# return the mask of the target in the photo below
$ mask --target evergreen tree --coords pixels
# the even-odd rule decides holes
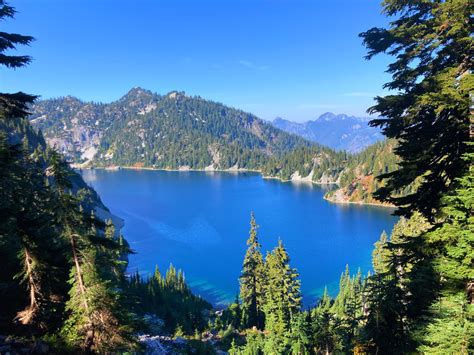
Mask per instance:
[[[315,351],[318,353],[330,354],[336,351],[342,351],[342,341],[340,338],[338,330],[339,322],[336,317],[331,311],[331,300],[325,287],[325,289],[322,298],[320,299],[317,307],[312,310],[313,332],[313,342]]]
[[[122,308],[116,282],[110,277],[115,263],[111,257],[111,250],[119,248],[118,244],[106,237],[99,237],[94,224],[95,220],[92,214],[89,218],[80,205],[80,201],[70,191],[72,184],[70,180],[71,173],[68,168],[67,164],[57,152],[51,151],[49,173],[53,178],[58,197],[57,222],[61,229],[64,240],[69,243],[72,265],[69,282],[71,286],[69,293],[69,300],[65,303],[68,316],[62,330],[62,334],[68,345],[73,349],[78,347],[88,351],[94,351],[101,352],[128,348],[133,342],[131,338],[127,312]],[[111,226],[108,227],[107,234],[111,234]]]
[[[392,81],[385,86],[398,92],[391,95],[376,98],[377,104],[369,110],[373,113],[381,114],[381,118],[371,121],[373,125],[382,127],[386,136],[397,139],[398,145],[394,152],[401,158],[397,170],[379,176],[385,183],[376,193],[376,198],[396,204],[397,213],[410,218],[397,225],[386,248],[378,244],[375,263],[380,271],[368,280],[369,315],[365,331],[373,336],[374,349],[401,352],[415,351],[415,349],[448,349],[443,344],[439,319],[449,314],[465,314],[455,307],[448,312],[446,308],[462,288],[470,301],[468,289],[472,279],[471,271],[463,273],[463,265],[472,265],[472,241],[470,228],[465,232],[456,228],[469,226],[467,215],[472,214],[455,196],[460,177],[469,175],[470,163],[466,156],[471,150],[472,131],[469,108],[474,82],[472,74],[474,40],[471,35],[473,30],[472,14],[473,3],[465,0],[407,2],[398,0],[388,0],[383,3],[385,14],[395,17],[387,29],[373,28],[361,35],[369,49],[368,58],[384,52],[397,57],[395,62],[389,65],[388,72],[392,73]],[[459,266],[460,274],[449,281],[446,277],[453,265]],[[410,186],[414,187],[410,193],[403,195],[397,194]],[[420,340],[428,329],[424,347],[420,347]],[[466,348],[466,342],[460,341],[459,351]],[[456,232],[450,233],[450,224],[455,225]],[[446,201],[445,195],[455,197]],[[463,315],[456,319],[469,319]],[[455,333],[463,334],[458,327]]]
[[[389,260],[390,252],[388,248],[388,237],[385,231],[383,231],[378,241],[374,243],[374,249],[372,253],[372,262],[373,270],[377,273],[383,273],[387,271],[387,267]]]
[[[4,269],[2,277],[9,293],[13,292],[11,279],[21,280],[21,288],[25,287],[28,292],[28,302],[22,311],[17,310],[16,320],[21,324],[28,326],[31,333],[43,332],[53,327],[52,300],[55,289],[54,284],[56,280],[55,265],[56,260],[55,255],[59,250],[56,241],[52,221],[52,215],[51,192],[45,183],[45,178],[40,165],[32,159],[27,138],[23,140],[22,148],[18,145],[10,145],[5,134],[0,135],[0,153],[2,160],[0,179],[0,212],[1,216],[0,231],[0,245],[3,249],[2,253],[13,267]],[[6,309],[2,314],[8,313],[12,310]],[[7,255],[15,255],[14,259]]]
[[[262,306],[263,295],[262,294],[264,279],[263,275],[264,269],[263,258],[261,252],[261,246],[258,240],[257,231],[258,227],[255,220],[254,214],[252,212],[250,223],[250,235],[247,241],[248,247],[244,259],[240,281],[240,298],[242,302],[242,321],[244,326],[248,328],[255,327],[263,329],[264,322]]]
[[[289,265],[290,259],[280,239],[278,245],[272,252],[267,254],[265,265],[266,272],[265,299],[263,309],[265,313],[265,329],[268,333],[265,346],[265,351],[269,353],[283,353],[288,350],[290,344],[291,326],[298,316],[300,311],[301,303],[300,282],[297,271]]]
[[[373,28],[361,34],[368,51],[367,59],[381,53],[387,53],[397,58],[388,68],[393,80],[384,86],[397,92],[384,97],[376,97],[376,104],[369,111],[382,117],[371,121],[372,125],[382,127],[385,136],[399,140],[395,152],[401,159],[398,170],[380,176],[387,183],[377,191],[376,198],[393,203],[398,207],[397,214],[409,216],[415,211],[419,211],[431,221],[435,219],[440,203],[441,196],[448,191],[456,178],[464,174],[469,164],[461,157],[468,151],[469,129],[469,107],[471,102],[469,94],[474,90],[474,81],[472,77],[474,39],[471,35],[473,31],[473,3],[467,0],[420,1],[386,0],[383,4],[383,13],[394,18],[388,28]],[[415,191],[405,196],[396,196],[397,192],[415,183],[417,187]]]
[[[21,276],[29,291],[29,305],[17,315],[16,319],[24,325],[32,325],[36,323],[39,328],[47,329],[47,321],[44,314],[48,308],[51,294],[48,285],[47,277],[54,278],[51,272],[52,268],[50,251],[54,245],[53,238],[52,214],[50,210],[48,194],[51,193],[44,184],[45,180],[40,169],[31,159],[28,145],[25,139],[22,151],[22,173],[19,177],[19,189],[16,193],[15,200],[17,207],[15,214],[15,234],[19,238],[21,247],[19,254],[23,270]]]
[[[407,351],[407,338],[405,320],[406,311],[403,299],[405,295],[399,286],[399,280],[396,268],[391,264],[385,273],[378,273],[370,277],[367,282],[366,293],[366,322],[363,329],[363,333],[361,337],[366,349],[372,353],[403,353]]]
[[[33,37],[12,33],[0,32],[0,65],[13,69],[25,66],[31,62],[31,57],[24,55],[12,55],[6,54],[7,51],[16,50],[18,45],[29,45],[34,39]],[[27,115],[28,107],[36,98],[36,96],[26,94],[22,92],[18,92],[13,94],[5,93],[0,93],[0,119],[10,119],[14,117],[23,117]],[[16,12],[14,8],[8,4],[5,0],[0,0],[0,21],[9,18],[13,18]]]
[[[471,166],[467,174],[457,180],[455,190],[443,198],[442,202],[443,206],[442,211],[444,223],[438,228],[426,234],[428,244],[437,251],[434,261],[435,270],[439,273],[441,282],[440,298],[431,306],[429,321],[421,328],[420,335],[422,344],[419,348],[420,351],[434,353],[455,353],[466,354],[474,351],[474,219],[473,215],[474,205],[474,177],[472,165],[474,154],[466,154],[465,158]]]
[[[432,307],[432,313],[429,322],[422,332],[422,344],[418,349],[421,353],[434,354],[472,354],[474,350],[474,306],[466,300],[466,296],[464,292],[460,292],[456,294],[448,293],[440,298]]]
[[[301,312],[294,316],[291,328],[291,345],[290,350],[292,354],[296,354],[301,355],[311,354],[312,346],[312,341],[311,337],[312,333],[311,320],[311,315],[309,311],[305,312]]]
[[[363,332],[364,341],[371,350],[384,352],[394,348],[401,352],[411,351],[416,348],[416,329],[427,315],[429,307],[436,297],[438,292],[437,277],[432,268],[432,259],[423,240],[423,234],[430,230],[431,225],[420,213],[416,213],[409,219],[401,219],[394,227],[389,242],[383,235],[377,244],[373,256],[376,273],[368,278],[365,295],[367,318]]]

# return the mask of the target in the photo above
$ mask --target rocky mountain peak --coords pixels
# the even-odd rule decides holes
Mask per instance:
[[[150,91],[137,86],[129,90],[120,100],[122,101],[131,100],[135,100],[137,99],[151,97],[155,95]]]
[[[330,112],[327,112],[319,116],[317,120],[324,121],[329,121],[333,120],[337,117],[334,113]]]

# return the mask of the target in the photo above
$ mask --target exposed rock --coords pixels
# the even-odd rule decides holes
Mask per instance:
[[[308,176],[304,177],[301,176],[299,172],[300,171],[297,171],[291,175],[291,181],[293,182],[297,182],[312,183],[313,181],[312,182],[314,172],[312,169],[310,173]]]

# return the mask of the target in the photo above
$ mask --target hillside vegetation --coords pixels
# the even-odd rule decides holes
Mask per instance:
[[[377,179],[378,176],[391,172],[397,169],[399,161],[393,150],[396,146],[396,142],[392,140],[387,140],[373,144],[362,152],[350,158],[344,168],[339,175],[338,183],[339,187],[336,189],[328,192],[325,197],[327,200],[338,203],[361,203],[382,204],[372,194],[383,185],[383,182]]]
[[[296,147],[312,145],[303,139],[276,129],[269,124],[248,113],[197,97],[190,97],[180,92],[174,92],[161,96],[139,88],[134,88],[118,101],[108,104],[85,103],[70,97],[39,102],[32,107],[31,123],[42,131],[50,144],[56,146],[76,163],[97,166],[119,165],[126,166],[140,166],[170,169],[188,168],[193,169],[216,169],[220,170],[232,168],[257,169],[271,156],[278,156]]]

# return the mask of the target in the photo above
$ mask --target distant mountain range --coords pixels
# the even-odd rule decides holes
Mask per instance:
[[[368,126],[369,118],[350,116],[343,114],[336,114],[327,112],[315,120],[299,123],[283,119],[278,117],[272,121],[273,126],[280,129],[300,136],[308,140],[327,146],[336,150],[345,150],[351,153],[357,153],[361,151],[384,138],[379,129]]]

